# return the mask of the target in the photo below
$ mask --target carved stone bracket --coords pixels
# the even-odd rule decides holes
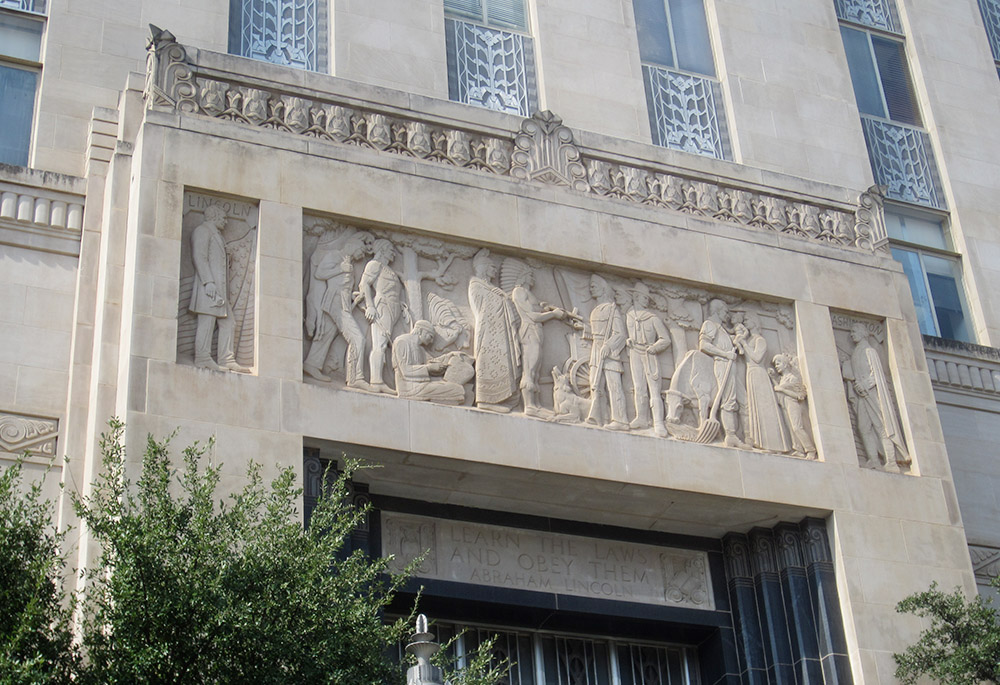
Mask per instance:
[[[147,71],[144,95],[147,107],[165,107],[185,112],[197,112],[197,104],[193,101],[196,92],[193,70],[189,62],[185,48],[176,42],[175,36],[170,32],[150,24],[150,34],[147,44]]]
[[[522,122],[520,132],[514,140],[514,151],[512,157],[511,174],[514,178],[537,181],[552,185],[566,186],[586,193],[589,189],[586,171],[581,161],[581,155],[574,142],[572,131],[562,124],[562,119],[550,111],[545,110]]]
[[[53,419],[9,413],[0,413],[0,451],[11,453],[22,453],[26,451],[35,454],[54,457],[58,432],[58,421]]]

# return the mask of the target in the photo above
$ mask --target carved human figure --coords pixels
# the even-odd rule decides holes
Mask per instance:
[[[591,295],[598,303],[590,314],[590,334],[592,341],[590,363],[591,405],[586,423],[602,425],[611,430],[628,430],[622,377],[624,369],[621,357],[628,339],[623,313],[611,287],[604,278],[595,274],[591,277],[590,286]],[[603,406],[605,394],[610,407],[610,421],[605,424]]]
[[[880,464],[879,455],[883,456],[887,465],[894,461],[898,466],[908,466],[910,461],[894,404],[892,392],[877,352],[870,343],[868,329],[863,323],[857,322],[851,328],[850,334],[855,346],[845,370],[845,380],[849,381],[849,389],[853,391],[854,397],[849,397],[856,410],[858,428],[867,461],[872,466]]]
[[[735,340],[746,360],[747,421],[745,437],[751,446],[764,450],[782,453],[790,449],[788,437],[784,429],[777,400],[767,369],[767,342],[760,330],[760,320],[756,314],[749,312],[744,315],[745,336],[737,336]]]
[[[481,249],[473,258],[473,276],[469,279],[468,296],[474,320],[473,355],[475,359],[475,404],[480,408],[505,413],[510,411],[509,400],[517,393],[521,354],[516,314],[512,301],[495,282],[499,268],[487,249]]]
[[[204,221],[195,228],[191,235],[191,252],[194,265],[195,277],[189,309],[197,318],[195,338],[195,366],[214,370],[249,371],[236,362],[234,351],[234,318],[232,304],[228,298],[228,278],[226,245],[221,233],[227,222],[226,212],[221,206],[212,204],[204,210]],[[218,363],[211,356],[212,339],[217,327],[218,331],[217,351]]]
[[[799,374],[795,357],[786,353],[780,353],[774,356],[772,363],[778,377],[774,390],[784,410],[791,436],[793,454],[813,459],[817,458],[816,448],[810,432],[806,428],[807,400],[807,390]]]
[[[699,350],[712,358],[720,405],[721,421],[725,434],[725,442],[726,446],[746,447],[737,435],[738,423],[738,405],[736,397],[736,379],[732,372],[738,352],[732,337],[725,327],[729,320],[730,315],[728,306],[723,300],[713,299],[708,304],[709,315],[703,323],[699,333]]]
[[[443,376],[448,370],[447,360],[440,358],[429,359],[424,348],[432,344],[435,337],[435,329],[427,320],[417,320],[411,332],[397,337],[392,346],[392,363],[395,373],[396,392],[400,398],[450,404],[461,404],[465,397],[465,390],[461,384],[444,380],[434,380],[431,376]]]
[[[666,435],[663,400],[661,393],[661,376],[658,355],[671,345],[670,335],[661,317],[647,308],[649,301],[649,287],[643,282],[638,280],[631,292],[632,304],[626,315],[626,327],[628,335],[628,347],[636,418],[629,424],[633,429],[649,428],[651,418],[656,435],[662,437]]]
[[[331,346],[339,333],[347,343],[346,358],[346,382],[349,387],[363,387],[363,355],[365,336],[353,315],[352,293],[354,278],[354,263],[365,255],[367,233],[354,233],[344,238],[331,231],[326,231],[321,236],[309,263],[309,287],[306,298],[306,330],[312,340],[303,365],[304,372],[317,380],[326,381],[332,380],[323,371]]]
[[[534,272],[528,265],[518,260],[508,258],[504,263],[503,269],[511,271],[515,285],[510,295],[516,312],[521,320],[518,334],[521,350],[522,370],[520,386],[525,413],[530,416],[542,416],[544,412],[539,402],[539,368],[544,337],[542,324],[553,319],[565,319],[568,314],[565,310],[547,305],[539,301],[531,291],[534,284]]]
[[[377,239],[373,244],[374,257],[367,263],[359,283],[359,292],[354,301],[355,306],[363,300],[365,307],[365,316],[370,325],[372,347],[369,358],[370,374],[370,389],[375,392],[392,393],[385,383],[383,374],[386,351],[391,339],[393,329],[404,311],[401,279],[390,267],[395,255],[395,248],[388,239]]]

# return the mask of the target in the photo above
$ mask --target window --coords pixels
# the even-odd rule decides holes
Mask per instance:
[[[0,0],[0,123],[0,162],[25,167],[28,163],[36,95],[41,67],[41,37],[45,22],[35,12],[42,10],[41,4],[30,0]]]
[[[721,106],[721,91],[716,75],[703,0],[633,0],[636,25],[653,142],[664,147],[724,159],[731,157],[727,132]]]
[[[688,647],[559,634],[541,631],[514,630],[435,623],[431,629],[439,642],[444,643],[459,635],[451,644],[452,656],[461,659],[489,637],[496,636],[493,652],[498,662],[505,659],[513,665],[507,680],[511,685],[697,685],[699,681],[696,651]],[[402,660],[404,644],[399,644],[399,656]]]
[[[936,164],[928,135],[923,129],[919,107],[908,66],[903,38],[900,34],[894,6],[890,0],[835,0],[847,60],[874,176],[878,183],[887,186],[889,197],[896,200],[936,208],[944,208],[945,204]]]
[[[887,208],[885,218],[893,257],[902,264],[910,286],[921,332],[926,335],[968,342],[972,341],[967,319],[960,257],[952,251],[949,235],[942,219],[934,216],[905,213]]]
[[[1000,76],[1000,0],[979,0],[979,6],[982,17],[998,73]]]
[[[230,0],[230,22],[229,51],[233,54],[282,65],[313,71],[326,71],[325,24],[326,3],[318,0]]]
[[[538,108],[533,45],[528,30],[528,18],[524,0],[445,0],[446,28],[446,42],[449,84],[449,98],[454,101],[523,116],[529,116]]]

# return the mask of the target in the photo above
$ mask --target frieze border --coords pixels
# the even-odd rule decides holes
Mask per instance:
[[[545,110],[523,120],[519,131],[503,135],[490,135],[386,113],[330,98],[316,99],[269,88],[248,86],[224,75],[203,73],[169,31],[150,25],[144,96],[147,108],[195,114],[293,134],[541,184],[554,185],[595,196],[699,216],[753,230],[780,234],[808,241],[887,255],[886,237],[882,208],[884,189],[876,185],[859,195],[855,210],[773,194],[660,169],[651,164],[639,166],[584,153],[575,143],[572,131],[553,113]]]

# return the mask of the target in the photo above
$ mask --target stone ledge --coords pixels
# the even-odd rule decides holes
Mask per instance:
[[[1000,349],[924,335],[923,340],[928,363],[928,371],[934,387],[952,390],[962,390],[993,399],[1000,398]]]

